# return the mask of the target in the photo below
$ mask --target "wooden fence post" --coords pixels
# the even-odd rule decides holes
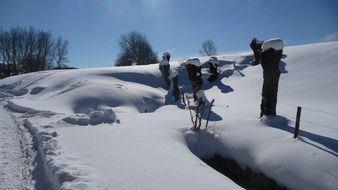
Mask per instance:
[[[294,134],[294,138],[298,138],[297,137],[299,133],[299,127],[300,123],[301,111],[302,107],[299,107],[298,105],[297,110],[296,120]]]

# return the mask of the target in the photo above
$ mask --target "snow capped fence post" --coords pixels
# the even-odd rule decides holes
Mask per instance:
[[[296,120],[294,134],[294,138],[297,138],[299,132],[299,128],[301,113],[302,107],[299,107],[298,105],[297,110]]]

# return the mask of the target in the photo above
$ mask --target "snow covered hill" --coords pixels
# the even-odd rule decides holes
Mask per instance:
[[[288,56],[280,63],[281,75],[278,94],[277,117],[264,117],[258,120],[262,81],[262,70],[260,66],[249,66],[252,56],[251,52],[218,56],[220,63],[221,80],[209,83],[204,75],[204,87],[207,98],[216,100],[212,111],[208,129],[202,129],[200,133],[192,131],[189,111],[183,103],[173,103],[172,98],[164,88],[157,65],[110,68],[46,71],[21,75],[0,80],[0,98],[2,103],[1,112],[6,110],[15,120],[19,126],[23,126],[34,139],[37,163],[44,170],[39,174],[47,177],[42,185],[38,175],[35,175],[35,188],[66,189],[242,189],[242,187],[204,163],[200,158],[207,159],[219,155],[225,158],[235,160],[243,169],[247,167],[272,179],[280,185],[292,189],[335,189],[338,185],[338,79],[338,42],[329,42],[298,46],[286,47],[284,53]],[[179,62],[171,62],[171,67],[179,69],[181,89],[188,94],[192,91],[185,70],[179,67]],[[300,136],[296,139],[292,138],[297,106],[303,107],[300,128]],[[201,57],[202,62],[208,58]],[[0,119],[6,119],[1,114]]]

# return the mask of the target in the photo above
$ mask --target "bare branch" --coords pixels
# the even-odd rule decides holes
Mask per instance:
[[[206,56],[211,56],[216,55],[217,48],[216,47],[215,43],[211,40],[207,40],[202,43],[202,47],[199,52],[200,52],[201,55]]]
[[[120,40],[118,42],[121,52],[118,58],[115,63],[116,66],[124,66],[136,64],[139,65],[143,65],[157,63],[158,61],[156,54],[154,53],[145,36],[139,32],[133,31],[129,33],[121,36]]]

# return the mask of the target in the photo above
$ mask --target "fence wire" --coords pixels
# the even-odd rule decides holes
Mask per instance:
[[[278,104],[280,104],[288,106],[293,107],[295,111],[295,115],[291,115],[290,113],[280,112],[281,113],[286,116],[290,118],[296,118],[296,113],[297,107],[302,107],[302,115],[304,115],[304,111],[308,111],[322,114],[328,117],[333,117],[337,119],[338,121],[338,113],[331,112],[317,109],[308,107],[306,106],[298,106],[294,104],[286,103],[288,102],[278,100]],[[337,128],[312,121],[309,121],[307,118],[306,120],[301,117],[300,121],[304,123],[306,123],[310,125],[315,126],[321,127],[338,131],[338,128]],[[296,123],[295,119],[290,119],[290,122],[291,120],[294,125]]]

